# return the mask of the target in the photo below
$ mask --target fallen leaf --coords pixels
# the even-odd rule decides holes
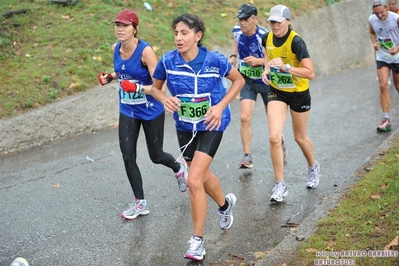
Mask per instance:
[[[169,8],[173,8],[177,6],[176,2],[174,1],[168,1],[168,6]]]
[[[72,20],[74,19],[69,16],[60,16],[64,19]]]
[[[61,186],[61,184],[59,183],[54,183],[56,184],[52,184],[52,187],[56,188],[60,188]]]
[[[378,194],[374,194],[370,196],[372,197],[370,198],[375,199],[379,199],[381,196]]]
[[[389,249],[393,246],[398,246],[399,244],[399,236],[397,236],[386,246],[385,246],[384,250],[391,250]]]
[[[331,247],[336,245],[338,243],[335,241],[331,241],[327,244],[330,246],[331,246]]]
[[[265,251],[267,252],[253,252],[253,253],[257,260],[258,259],[262,259],[269,253],[271,252],[269,251]]]
[[[309,248],[304,250],[309,253],[313,253],[317,251],[315,248]]]
[[[74,89],[75,89],[81,86],[81,83],[79,82],[74,82],[76,83],[71,83],[69,87],[69,88]]]
[[[283,227],[298,227],[299,225],[300,224],[288,222],[280,226]]]
[[[235,258],[242,260],[244,260],[244,257],[230,253],[229,254],[229,255]]]

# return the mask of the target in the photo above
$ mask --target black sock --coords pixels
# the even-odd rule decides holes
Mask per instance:
[[[193,237],[197,240],[203,240],[203,237],[201,236],[193,235]]]
[[[225,199],[225,202],[223,206],[219,206],[219,207],[221,211],[226,211],[228,209],[229,205],[228,201]]]

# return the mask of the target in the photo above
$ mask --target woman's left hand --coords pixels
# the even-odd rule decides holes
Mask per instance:
[[[223,110],[222,108],[221,108],[217,105],[213,106],[211,106],[208,110],[205,116],[208,118],[203,123],[207,125],[206,128],[206,129],[211,131],[219,129],[221,125],[221,121]]]
[[[269,67],[274,67],[279,68],[283,70],[285,70],[285,65],[281,58],[275,58],[271,60],[268,63]]]

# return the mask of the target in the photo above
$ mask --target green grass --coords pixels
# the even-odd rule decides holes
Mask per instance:
[[[332,259],[333,252],[350,251],[369,251],[384,250],[385,246],[389,245],[399,234],[399,144],[396,138],[395,145],[388,150],[384,156],[376,161],[371,170],[360,175],[359,180],[342,198],[339,205],[333,210],[328,217],[319,222],[317,231],[314,235],[307,239],[297,252],[294,259],[286,265],[314,265],[315,259]],[[383,258],[382,256],[373,258],[367,255],[363,257],[341,257],[338,259],[351,259],[355,261],[356,265],[399,265],[399,257]],[[398,245],[394,245],[389,250],[399,252]],[[327,256],[318,257],[320,251],[325,252],[331,256]]]
[[[163,52],[173,49],[170,25],[173,18],[182,13],[193,13],[199,15],[205,22],[207,30],[203,44],[209,47],[231,47],[231,28],[238,21],[233,18],[243,1],[195,1],[179,0],[163,1],[159,0],[147,1],[153,6],[153,11],[146,11],[142,1],[108,0],[81,0],[77,6],[62,6],[51,4],[45,0],[1,0],[0,7],[1,14],[11,10],[27,9],[28,13],[20,14],[7,18],[1,16],[0,41],[1,82],[0,91],[0,119],[13,117],[73,94],[87,90],[97,86],[97,74],[102,71],[111,72],[113,68],[111,46],[116,40],[111,21],[122,8],[130,8],[138,13],[140,20],[139,36],[152,44],[159,59]],[[316,251],[367,250],[383,250],[399,233],[399,160],[399,147],[397,143],[374,167],[370,172],[364,174],[359,181],[342,199],[339,206],[334,209],[329,216],[321,221],[315,234],[304,242],[296,254],[295,259],[286,265],[313,265],[315,259],[322,258],[316,256]],[[270,8],[276,4],[284,4],[290,7],[294,17],[324,6],[338,2],[338,0],[273,0],[271,1],[252,1],[258,8],[259,24],[264,26]],[[373,258],[355,258],[357,265],[399,265],[399,258]],[[263,257],[265,252],[254,252]]]
[[[1,0],[0,13],[4,14],[9,11],[25,9],[29,12],[7,17],[1,16],[0,39],[0,60],[2,68],[0,75],[1,82],[0,91],[0,119],[10,118],[63,98],[92,88],[98,85],[97,78],[98,73],[103,71],[112,72],[113,68],[111,46],[116,41],[112,21],[118,12],[125,8],[133,9],[138,13],[140,21],[139,36],[147,41],[153,46],[158,58],[166,51],[174,49],[170,25],[173,19],[182,13],[191,13],[199,15],[204,21],[207,29],[203,43],[210,48],[219,47],[230,47],[232,39],[231,28],[238,21],[234,18],[238,8],[244,2],[235,0],[229,1],[201,1],[173,0],[169,1],[157,0],[148,1],[153,8],[153,12],[146,10],[142,1],[112,0],[81,0],[76,6],[63,6],[51,3],[46,0]],[[265,26],[268,13],[271,7],[276,4],[284,4],[290,7],[294,17],[327,5],[325,0],[273,0],[268,2],[262,1],[250,1],[258,7],[259,24]]]

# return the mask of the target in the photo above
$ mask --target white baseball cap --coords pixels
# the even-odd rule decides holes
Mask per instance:
[[[268,20],[266,21],[271,21],[282,22],[287,19],[287,20],[291,20],[291,15],[290,11],[287,6],[281,5],[276,5],[270,10],[270,14]]]

